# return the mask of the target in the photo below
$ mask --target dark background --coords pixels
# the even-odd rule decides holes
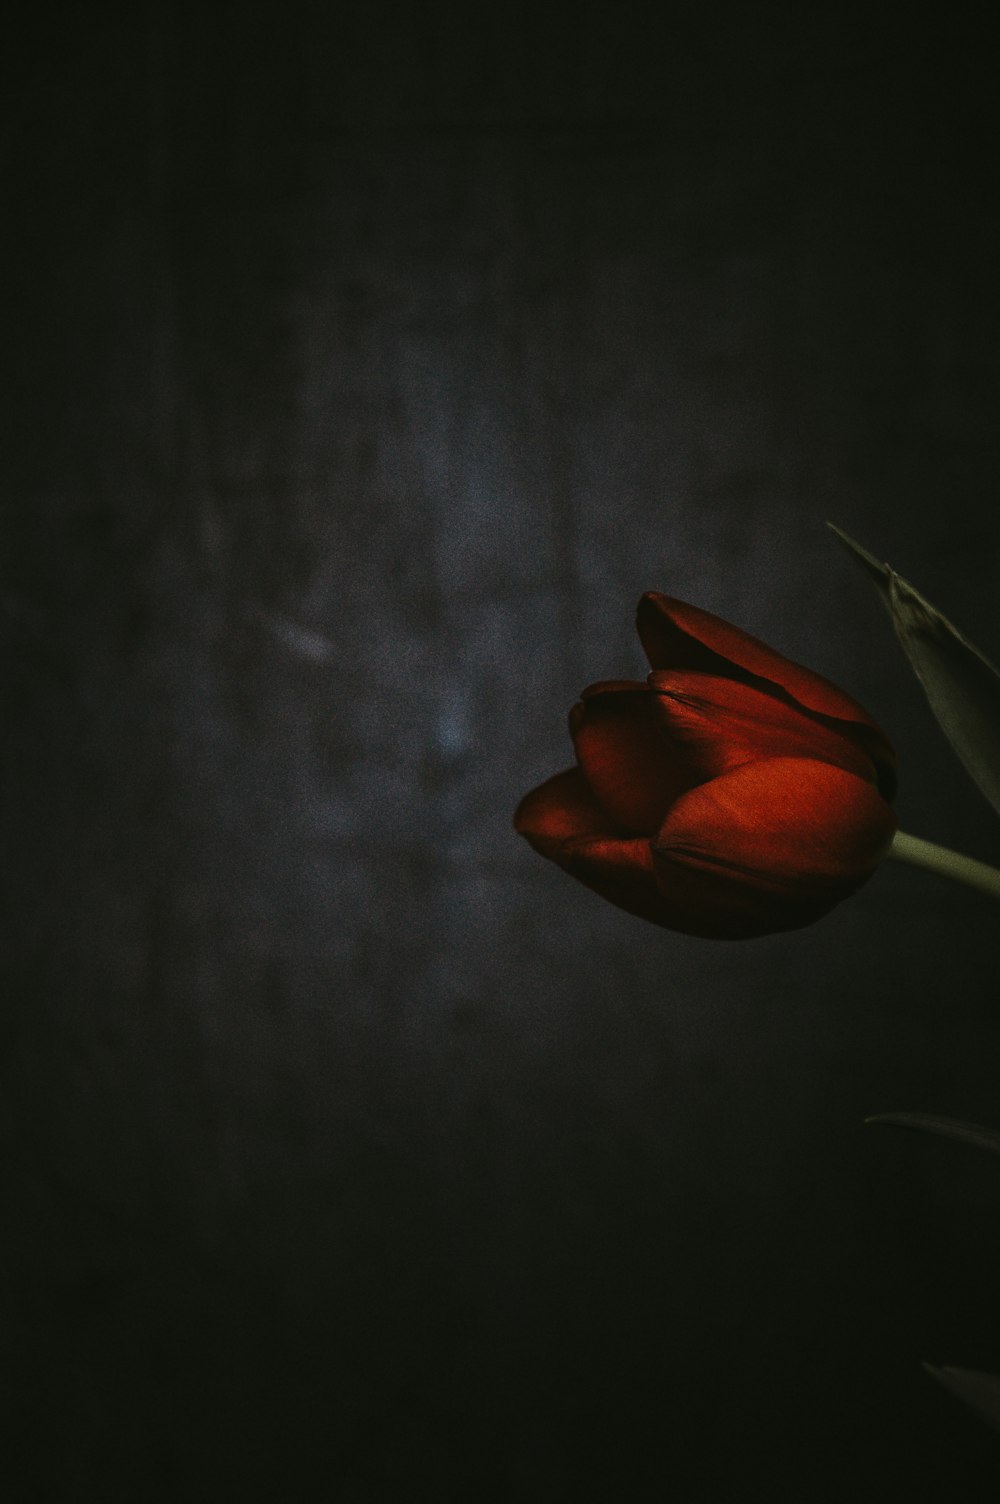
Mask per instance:
[[[1000,1053],[990,901],[894,864],[814,929],[740,945],[675,937],[608,907],[533,855],[509,828],[519,795],[571,760],[564,714],[584,683],[640,670],[632,616],[641,591],[657,587],[718,611],[845,685],[881,718],[901,751],[903,827],[997,861],[997,823],[942,741],[872,592],[823,528],[830,516],[912,579],[990,653],[999,653],[995,67],[984,37],[945,18],[934,31],[859,9],[612,5],[165,4],[27,8],[5,38],[2,608],[3,790],[3,1496],[12,1500],[831,1501],[976,1500],[1000,1484],[1000,1441],[922,1372],[922,1359],[1000,1371],[998,1169],[975,1150],[861,1124],[875,1110],[920,1109],[1000,1124]]]

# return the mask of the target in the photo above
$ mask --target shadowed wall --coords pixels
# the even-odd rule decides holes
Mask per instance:
[[[910,1107],[1000,1123],[990,903],[895,866],[814,929],[737,946],[675,937],[611,909],[536,858],[509,828],[519,795],[571,760],[564,715],[584,683],[641,670],[632,614],[641,591],[657,587],[717,611],[841,683],[871,708],[900,747],[902,826],[997,861],[992,819],[937,733],[874,597],[823,528],[830,516],[895,565],[997,656],[995,100],[980,39],[929,38],[818,15],[764,33],[755,19],[676,6],[651,30],[648,7],[246,6],[37,9],[21,21],[6,61],[8,278],[2,535],[5,1259],[10,1498],[446,1500],[915,1501],[972,1497],[1000,1475],[997,1444],[919,1369],[922,1358],[998,1371],[996,1167],[957,1147],[862,1129],[867,1112]]]

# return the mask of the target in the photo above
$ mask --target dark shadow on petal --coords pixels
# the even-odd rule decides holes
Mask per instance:
[[[654,697],[644,684],[627,691],[620,685],[606,691],[595,685],[571,713],[570,726],[577,757],[590,786],[620,833],[652,835],[659,827],[668,808],[678,794],[695,782],[686,766],[683,748],[671,749],[657,733],[654,721]]]
[[[837,719],[865,724],[879,729],[861,705],[840,688],[813,671],[794,662],[760,640],[707,611],[656,592],[647,592],[638,604],[637,629],[652,669],[694,669],[727,677],[761,679],[781,688],[806,709]]]

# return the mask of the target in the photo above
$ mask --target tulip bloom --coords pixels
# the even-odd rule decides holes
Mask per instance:
[[[723,620],[695,607],[650,591],[638,605],[638,631],[652,670],[646,682],[608,681],[589,686],[569,716],[577,766],[550,779],[520,801],[514,826],[540,852],[613,904],[669,929],[710,938],[749,938],[811,924],[865,882],[888,851],[896,828],[891,803],[896,785],[894,752],[883,732],[859,705],[839,688]]]

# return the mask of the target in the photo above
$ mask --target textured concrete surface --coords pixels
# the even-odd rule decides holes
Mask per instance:
[[[919,1108],[1000,1124],[991,905],[896,867],[814,929],[737,946],[674,937],[612,910],[536,858],[509,828],[519,795],[571,760],[564,715],[584,683],[640,669],[631,616],[641,591],[657,587],[716,610],[845,685],[881,719],[900,749],[905,827],[998,861],[998,828],[938,734],[873,597],[824,530],[830,516],[907,574],[994,656],[998,655],[996,103],[982,40],[806,12],[784,25],[698,7],[512,6],[498,12],[346,3],[335,6],[40,6],[20,19],[5,63],[7,276],[2,516],[4,1043],[6,1498],[138,1499],[877,1501],[975,1498],[1000,1475],[996,1443],[919,1369],[922,1358],[999,1371],[997,1170],[970,1150],[861,1128],[867,1112]]]

